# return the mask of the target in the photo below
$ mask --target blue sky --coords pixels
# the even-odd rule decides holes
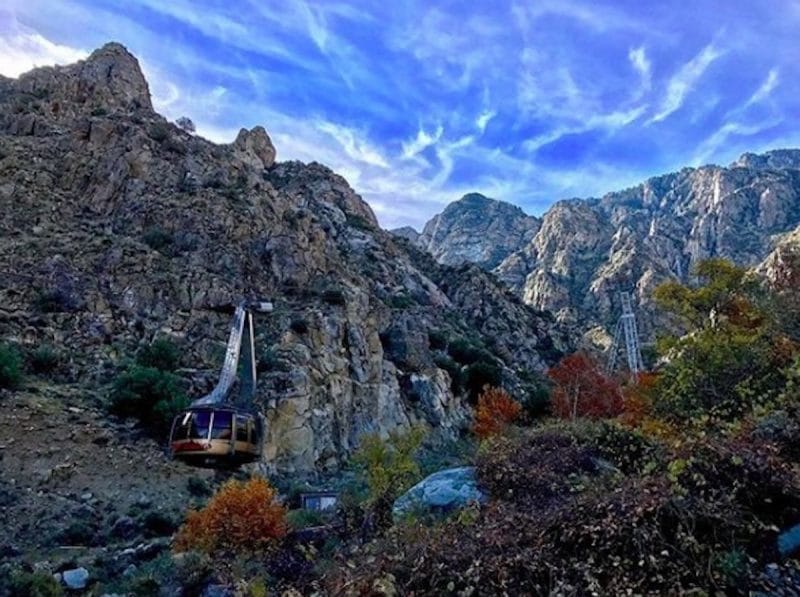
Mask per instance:
[[[800,145],[800,0],[669,0],[661,2],[548,0],[445,1],[219,0],[5,0],[0,10],[0,74],[14,76],[34,65],[71,62],[109,40],[121,41],[141,59],[157,109],[167,117],[191,116],[202,135],[218,142],[231,142],[239,128],[263,124],[272,137],[280,158],[322,162],[343,175],[372,206],[383,226],[421,225],[449,202],[472,190],[518,204],[529,213],[540,214],[553,202],[565,197],[598,195],[683,166],[730,162],[742,152]]]

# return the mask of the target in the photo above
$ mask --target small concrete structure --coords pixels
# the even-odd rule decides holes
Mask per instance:
[[[318,492],[312,492],[302,493],[300,497],[301,505],[302,509],[316,511],[325,511],[334,508],[338,502],[338,493],[331,491],[322,491]]]

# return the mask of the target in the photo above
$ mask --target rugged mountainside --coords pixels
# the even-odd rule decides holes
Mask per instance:
[[[486,216],[483,205],[455,202],[427,224],[424,230],[447,229],[430,250],[440,261],[447,262],[455,254],[491,269],[530,305],[554,312],[559,320],[589,332],[589,338],[603,346],[611,340],[607,333],[619,312],[615,294],[622,289],[630,290],[638,302],[643,336],[651,339],[659,322],[649,298],[658,282],[673,277],[687,282],[697,261],[716,256],[727,257],[742,265],[755,265],[765,258],[781,236],[800,224],[800,150],[777,150],[762,155],[746,154],[728,167],[704,166],[652,178],[637,186],[596,199],[561,200],[545,213],[532,238],[502,249],[510,253],[497,266],[478,251],[465,250],[465,237],[476,235],[471,242],[479,244],[483,237],[474,225],[460,222],[491,221],[498,209],[494,203]],[[424,233],[418,242],[424,247],[431,246]],[[510,241],[518,236],[514,233],[507,236]]]
[[[471,416],[462,393],[453,394],[449,372],[439,367],[444,356],[431,347],[431,331],[489,346],[500,361],[507,386],[522,391],[521,375],[541,371],[566,343],[554,320],[526,305],[477,267],[448,268],[379,228],[370,207],[338,176],[320,164],[275,163],[275,150],[264,128],[243,129],[231,145],[217,145],[181,130],[153,111],[147,85],[136,60],[120,44],[108,44],[77,65],[37,69],[14,80],[0,79],[0,340],[31,349],[46,342],[69,353],[68,380],[101,390],[139,346],[162,334],[172,337],[185,352],[181,362],[194,394],[210,389],[220,368],[229,319],[220,309],[244,298],[274,298],[276,314],[258,318],[258,337],[262,374],[258,400],[267,417],[266,467],[282,471],[335,468],[367,429],[384,433],[422,420],[454,434]],[[505,254],[485,256],[492,266]]]
[[[542,223],[536,218],[525,215],[521,209],[510,204],[492,199],[476,193],[472,193],[447,206],[441,214],[435,216],[426,224],[422,233],[416,241],[418,245],[430,252],[441,264],[456,265],[468,262],[475,263],[487,269],[493,269],[514,251],[530,242]],[[408,238],[408,231],[403,234]]]

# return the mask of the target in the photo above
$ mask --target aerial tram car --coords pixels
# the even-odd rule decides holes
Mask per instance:
[[[236,308],[233,319],[224,362],[218,383],[210,393],[192,402],[190,406],[175,417],[171,429],[169,444],[171,456],[194,466],[235,466],[242,463],[258,460],[261,456],[263,433],[263,419],[256,411],[253,404],[256,382],[256,369],[254,345],[253,312],[267,313],[273,310],[272,302],[242,302]],[[238,374],[239,380],[238,400],[232,401],[233,390]]]

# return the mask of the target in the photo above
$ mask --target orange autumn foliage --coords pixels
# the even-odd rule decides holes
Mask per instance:
[[[517,402],[503,389],[494,387],[484,386],[483,391],[479,397],[475,416],[474,433],[481,439],[502,433],[509,425],[519,418],[522,411],[521,405]]]
[[[224,484],[203,509],[189,512],[185,523],[179,530],[173,547],[177,551],[197,550],[207,553],[222,551],[241,553],[251,553],[273,547],[288,531],[285,508],[276,500],[276,492],[264,478],[255,477],[245,482],[231,480]]]
[[[635,382],[628,385],[623,388],[623,411],[619,419],[623,424],[634,427],[638,426],[652,414],[653,397],[658,379],[657,374],[646,372],[639,374]]]
[[[594,360],[584,352],[577,352],[565,357],[546,373],[554,385],[552,396],[552,411],[558,418],[575,419],[579,417],[598,418],[616,417],[622,412],[623,406],[622,393],[618,383],[604,374]]]

